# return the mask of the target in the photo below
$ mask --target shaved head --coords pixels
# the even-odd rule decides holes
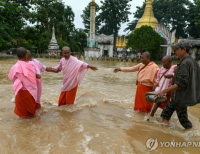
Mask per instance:
[[[65,46],[61,49],[64,50],[69,50],[71,49],[67,46]]]
[[[163,59],[168,60],[170,62],[172,62],[172,57],[170,56],[167,56],[163,57]]]
[[[64,58],[65,56],[65,59],[69,59],[71,52],[70,48],[67,46],[66,46],[62,48],[62,54]]]
[[[170,56],[165,56],[164,58],[163,56],[162,63],[164,68],[169,69],[171,68],[172,62],[172,57]]]
[[[32,56],[30,51],[28,49],[27,52],[27,57],[30,61],[32,58]]]
[[[27,53],[27,51],[24,47],[20,47],[16,50],[17,56],[20,60],[21,59],[25,58]]]
[[[148,51],[146,52],[145,52],[141,55],[143,55],[148,58],[151,59],[151,55]]]

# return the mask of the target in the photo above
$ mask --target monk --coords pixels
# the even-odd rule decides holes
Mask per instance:
[[[154,82],[153,90],[157,91],[155,92],[160,92],[160,91],[168,88],[172,85],[173,81],[173,78],[169,79],[166,79],[165,82],[164,81],[166,75],[174,75],[174,73],[177,67],[177,65],[173,65],[172,67],[172,57],[170,56],[165,56],[164,58],[163,56],[162,62],[163,66],[160,69],[157,74],[157,78],[155,84]],[[164,102],[157,103],[155,104],[150,116],[152,116],[153,117],[155,113],[158,108],[158,107],[162,109],[164,109],[171,97],[171,92],[169,92],[165,94],[167,98],[168,99]],[[162,84],[163,84],[163,88],[162,85]],[[160,88],[162,87],[162,89]],[[164,82],[164,85],[163,83]]]
[[[25,48],[21,47],[17,49],[17,56],[19,60],[18,61],[11,69],[9,73],[8,77],[13,83],[13,87],[15,94],[15,106],[14,113],[18,115],[20,117],[26,117],[35,116],[35,112],[38,107],[36,102],[37,100],[37,92],[36,73],[35,68],[30,64],[27,63],[27,51]]]
[[[142,112],[148,113],[150,112],[152,107],[152,103],[146,101],[145,97],[146,99],[145,93],[153,91],[152,90],[153,86],[156,81],[156,76],[159,69],[159,67],[153,62],[151,62],[151,56],[149,52],[144,52],[141,57],[141,59],[142,63],[132,67],[126,67],[116,68],[114,71],[115,73],[120,71],[125,72],[133,72],[138,71],[137,80],[136,84],[137,84],[136,96],[135,97],[134,111],[138,110]]]
[[[36,72],[37,84],[37,100],[36,102],[38,106],[38,108],[41,108],[41,102],[40,102],[42,91],[42,84],[41,73],[45,71],[45,70],[47,71],[51,68],[48,68],[41,63],[41,62],[37,60],[32,58],[31,52],[28,49],[27,51],[27,61],[29,61],[28,63],[35,67]],[[60,71],[55,70],[57,71],[52,70],[51,71],[56,73]]]
[[[52,70],[57,71],[57,70],[61,71],[62,70],[64,78],[63,82],[63,86],[61,90],[60,98],[59,99],[58,106],[70,104],[74,104],[76,94],[78,86],[78,84],[80,85],[88,69],[90,69],[94,71],[98,70],[97,67],[91,66],[84,62],[79,60],[75,57],[71,56],[71,52],[69,47],[63,47],[62,52],[63,57],[60,61],[60,63],[57,67],[53,67]]]

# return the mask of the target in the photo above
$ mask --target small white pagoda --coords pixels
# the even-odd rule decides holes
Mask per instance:
[[[48,47],[47,53],[48,52],[50,54],[54,54],[52,53],[57,54],[61,52],[61,50],[59,50],[59,45],[58,47],[57,41],[55,35],[55,29],[53,25],[52,32],[52,38]]]

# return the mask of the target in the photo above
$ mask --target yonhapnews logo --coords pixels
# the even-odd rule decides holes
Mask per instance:
[[[158,145],[158,140],[155,136],[154,138],[151,138],[146,141],[146,146],[149,151],[153,151],[153,150],[157,149]]]
[[[149,151],[152,151],[157,149],[160,144],[161,149],[162,148],[184,148],[191,147],[196,148],[200,148],[200,142],[174,142],[176,141],[166,142],[167,141],[163,142],[158,142],[158,139],[155,137],[151,138],[149,138],[146,142],[146,146]]]

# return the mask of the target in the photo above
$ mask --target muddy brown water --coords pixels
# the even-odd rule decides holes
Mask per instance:
[[[99,68],[96,72],[89,70],[86,75],[82,83],[78,88],[75,104],[73,105],[57,107],[57,105],[63,78],[62,73],[55,74],[46,72],[42,73],[43,87],[43,91],[41,100],[43,108],[37,111],[37,116],[33,118],[28,118],[22,119],[15,115],[13,111],[15,104],[11,103],[11,99],[14,97],[14,93],[11,82],[7,77],[10,69],[16,63],[17,59],[0,59],[0,154],[73,154],[77,153],[92,154],[130,154],[157,153],[167,154],[171,153],[182,154],[191,154],[200,153],[200,147],[179,147],[175,148],[161,147],[160,141],[175,142],[200,142],[200,126],[199,122],[200,114],[200,104],[189,108],[189,118],[195,127],[189,131],[185,131],[178,121],[176,114],[174,114],[168,127],[158,122],[161,111],[160,108],[156,113],[155,118],[151,119],[151,122],[147,122],[148,114],[133,111],[135,93],[136,89],[135,81],[137,73],[113,73],[113,69],[117,67],[126,67],[135,65],[136,63],[113,62],[107,61],[86,61],[86,62]],[[158,148],[151,152],[146,148],[146,140],[154,137],[158,138]],[[59,59],[43,59],[39,59],[45,66],[57,66],[59,63]]]

